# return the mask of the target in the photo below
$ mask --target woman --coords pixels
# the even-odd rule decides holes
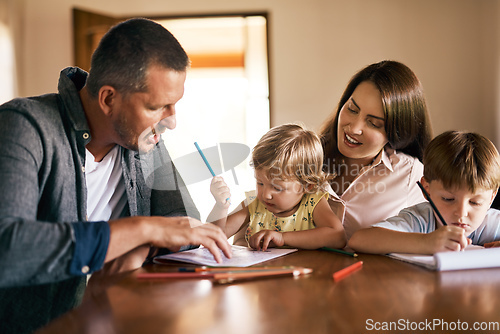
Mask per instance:
[[[397,214],[402,209],[425,200],[416,183],[423,174],[422,155],[425,147],[432,137],[431,128],[422,86],[415,74],[406,65],[393,61],[383,61],[365,67],[352,78],[342,96],[335,115],[326,121],[322,129],[321,134],[325,156],[324,162],[327,171],[336,175],[331,182],[329,202],[334,212],[340,217],[344,216],[344,227],[348,238],[358,229],[367,227],[386,218]]]

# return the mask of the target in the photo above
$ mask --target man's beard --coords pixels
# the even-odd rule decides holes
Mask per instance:
[[[140,149],[139,141],[140,137],[135,134],[133,130],[129,127],[129,123],[126,118],[121,118],[113,124],[114,129],[118,136],[119,140],[119,145],[127,149],[135,151],[139,151]]]

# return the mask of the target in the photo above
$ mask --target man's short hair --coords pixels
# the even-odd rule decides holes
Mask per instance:
[[[102,86],[108,85],[113,87],[123,94],[146,91],[146,74],[149,68],[154,65],[180,72],[186,71],[190,62],[186,53],[175,37],[163,26],[153,21],[142,18],[135,18],[120,23],[111,28],[103,37],[92,56],[90,73],[86,84],[89,94],[93,97],[97,97],[99,91]]]

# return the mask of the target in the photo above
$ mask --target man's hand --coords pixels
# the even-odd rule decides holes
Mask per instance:
[[[110,240],[106,257],[105,262],[108,262],[140,246],[149,245],[161,248],[167,248],[173,251],[178,251],[181,246],[190,245],[203,245],[213,254],[216,261],[220,263],[222,260],[221,250],[226,257],[231,258],[231,247],[228,242],[226,236],[220,228],[212,224],[202,224],[198,220],[188,217],[142,217],[138,216],[119,219],[109,222],[110,228]]]

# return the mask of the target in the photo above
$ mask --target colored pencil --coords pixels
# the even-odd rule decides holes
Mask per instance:
[[[184,278],[214,278],[214,273],[204,272],[148,272],[146,273],[141,273],[137,274],[137,279],[164,279],[169,278],[173,279]]]
[[[216,175],[213,170],[205,156],[198,144],[197,142],[194,142],[194,144],[196,147],[198,151],[205,163],[213,177],[217,176]]]
[[[248,272],[219,273],[214,273],[214,278],[216,281],[216,283],[222,284],[231,283],[239,281],[260,278],[272,277],[281,276],[295,276],[304,275],[312,273],[312,269],[308,268],[294,267],[296,268],[273,270],[254,271]]]
[[[363,264],[363,261],[358,261],[351,265],[334,273],[333,275],[333,279],[336,281],[338,281],[361,269]]]
[[[281,267],[277,268],[253,269],[249,268],[226,269],[225,271],[217,271],[185,272],[161,272],[139,273],[137,276],[138,279],[168,279],[191,278],[213,278],[219,283],[227,283],[239,280],[266,277],[286,275],[291,275],[296,276],[304,274],[308,274],[312,272],[312,269],[299,267]]]
[[[354,257],[356,257],[359,255],[357,254],[352,252],[348,252],[343,250],[337,249],[326,247],[322,247],[321,250],[332,251],[330,252],[335,252],[346,255]]]
[[[213,177],[217,176],[216,175],[208,161],[198,144],[197,142],[194,142],[194,144],[196,147],[198,151],[206,165]],[[230,198],[226,198],[226,202],[229,202],[230,200]]]
[[[180,272],[225,272],[232,271],[230,272],[237,271],[252,271],[273,270],[290,269],[294,268],[293,266],[269,267],[208,267],[205,266],[201,267],[192,267],[194,268],[186,267],[182,267],[177,270]]]
[[[431,206],[443,224],[444,225],[446,226],[447,224],[437,208],[427,192],[419,181],[417,181],[418,186],[419,186],[422,191],[424,195],[431,205]]]

